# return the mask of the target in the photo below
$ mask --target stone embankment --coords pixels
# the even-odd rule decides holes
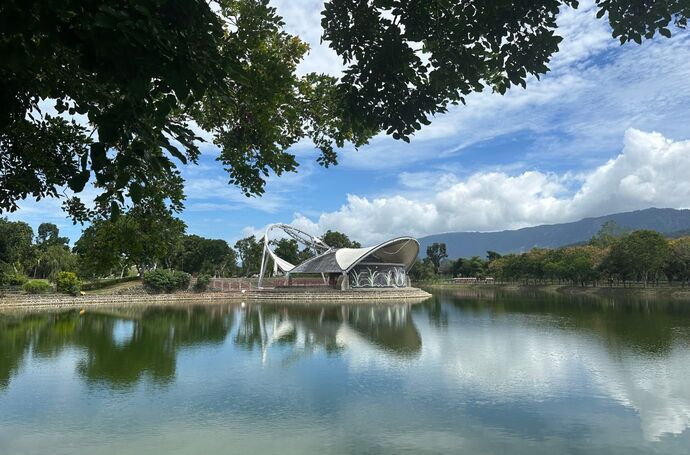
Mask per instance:
[[[184,293],[150,295],[146,294],[120,295],[93,295],[77,296],[49,295],[39,296],[17,295],[0,298],[0,310],[7,310],[27,308],[78,308],[98,306],[127,305],[162,305],[186,303],[235,302],[271,302],[303,304],[308,303],[383,303],[404,301],[414,303],[420,302],[431,296],[430,294],[417,288],[395,289],[374,289],[343,291],[314,288],[284,289],[268,289],[230,292]]]

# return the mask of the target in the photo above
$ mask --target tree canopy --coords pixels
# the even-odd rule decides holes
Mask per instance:
[[[227,171],[230,183],[238,186],[248,195],[262,195],[267,176],[296,170],[298,164],[289,147],[308,137],[321,152],[317,162],[325,166],[337,163],[336,150],[348,141],[359,147],[380,130],[406,141],[433,116],[464,100],[468,94],[488,88],[502,94],[513,85],[525,86],[530,75],[543,76],[560,42],[556,17],[562,7],[578,7],[578,0],[465,1],[441,0],[426,3],[416,0],[326,1],[322,15],[323,39],[347,65],[342,79],[315,73],[298,75],[297,66],[309,48],[302,40],[285,32],[282,20],[266,0],[140,0],[121,2],[98,0],[44,0],[39,3],[20,0],[5,0],[0,6],[0,169],[0,211],[15,211],[20,199],[67,196],[64,207],[76,221],[118,211],[130,200],[136,205],[148,189],[166,181],[181,181],[177,163],[197,162],[202,141],[211,141],[221,150],[218,159]],[[686,0],[597,0],[600,18],[606,16],[616,39],[638,43],[657,34],[670,37],[673,27],[686,28],[690,7]],[[183,193],[162,185],[158,190],[173,210],[182,209]],[[95,208],[89,208],[78,196],[90,181],[96,189]]]
[[[245,276],[249,276],[253,273],[259,273],[261,258],[263,251],[263,243],[257,241],[256,237],[252,235],[237,241],[234,246],[242,264],[242,271]]]
[[[426,257],[433,265],[435,273],[438,273],[442,261],[448,257],[445,243],[433,243],[427,247],[426,253]]]
[[[206,273],[218,277],[225,276],[236,272],[237,264],[237,255],[235,251],[231,249],[225,240],[219,239],[209,239],[194,235],[185,235],[178,250],[173,261],[173,268],[196,275],[202,273]]]
[[[321,237],[324,243],[333,248],[361,248],[361,244],[359,242],[351,240],[347,235],[338,231],[327,230]]]
[[[113,270],[118,270],[122,275],[130,266],[136,266],[141,277],[146,270],[160,266],[170,268],[180,246],[186,226],[183,222],[159,205],[152,203],[138,206],[112,220],[108,219],[99,219],[92,223],[84,232],[82,236],[75,244],[75,251],[80,257],[86,275],[97,276],[107,275]]]
[[[283,31],[283,22],[266,0],[138,0],[130,2],[46,0],[38,7],[30,2],[11,0],[0,5],[0,149],[0,210],[16,210],[18,201],[28,196],[38,198],[62,196],[65,187],[79,194],[90,180],[99,191],[94,214],[76,196],[66,200],[65,208],[77,220],[120,209],[127,197],[138,204],[142,190],[153,185],[151,175],[159,181],[179,177],[176,162],[197,162],[202,138],[197,127],[209,132],[221,152],[218,158],[229,172],[229,183],[238,185],[246,194],[262,194],[265,176],[296,170],[296,158],[285,150],[302,138],[309,137],[322,152],[319,162],[326,166],[336,163],[334,148],[349,140],[362,145],[369,134],[355,134],[341,119],[335,78],[317,74],[297,75],[296,68],[309,46]],[[172,207],[179,209],[183,201],[179,193],[166,194]]]

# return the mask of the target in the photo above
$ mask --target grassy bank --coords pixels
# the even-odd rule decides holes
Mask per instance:
[[[517,292],[526,291],[536,291],[566,295],[584,295],[604,297],[637,297],[682,300],[690,300],[690,287],[672,286],[646,287],[610,287],[606,286],[598,287],[590,286],[586,287],[552,284],[537,284],[503,283],[482,284],[466,283],[459,284],[447,283],[425,283],[419,282],[412,285],[429,290],[451,290],[455,289],[500,290]]]

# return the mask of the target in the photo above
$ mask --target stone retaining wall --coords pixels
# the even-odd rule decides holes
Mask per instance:
[[[257,301],[278,301],[282,303],[334,302],[342,303],[348,301],[354,302],[373,301],[411,300],[420,301],[430,297],[428,293],[420,289],[412,288],[389,290],[373,290],[341,291],[311,288],[298,290],[278,289],[255,290],[242,292],[185,293],[150,295],[90,295],[78,297],[66,296],[13,296],[0,299],[0,310],[6,309],[31,308],[61,308],[86,307],[106,305],[153,304],[173,304],[183,302],[188,302]]]

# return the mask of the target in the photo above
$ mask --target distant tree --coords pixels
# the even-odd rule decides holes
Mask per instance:
[[[129,249],[125,246],[128,235],[136,235],[125,222],[124,217],[120,217],[116,220],[94,220],[82,233],[81,237],[75,242],[74,251],[79,257],[79,273],[82,277],[89,278],[104,277],[115,275],[122,277],[129,268],[136,264],[129,254]]]
[[[14,222],[9,221],[5,218],[0,218],[0,261],[9,265],[14,269],[16,265],[25,259],[30,254],[33,236],[33,230],[28,224],[20,221]]]
[[[327,230],[321,238],[326,244],[334,248],[361,248],[361,244],[359,242],[350,240],[346,234],[336,231]]]
[[[277,256],[289,262],[294,265],[300,263],[300,255],[299,246],[296,240],[292,239],[288,239],[283,238],[274,242],[275,246],[274,251]]]
[[[618,225],[615,221],[610,220],[603,223],[599,231],[590,240],[589,244],[597,247],[604,248],[612,245],[620,238],[632,232],[631,229]]]
[[[426,257],[430,260],[434,267],[434,271],[437,275],[442,260],[448,257],[446,250],[446,243],[434,243],[428,246],[426,252]]]
[[[415,281],[430,281],[436,279],[438,276],[435,270],[434,264],[428,258],[424,258],[424,260],[416,260],[412,267],[410,269],[408,273],[411,279]]]
[[[658,232],[647,230],[638,230],[618,240],[611,248],[609,253],[602,263],[603,269],[611,275],[616,276],[625,281],[631,279],[641,279],[646,286],[650,280],[656,280],[658,275],[662,270],[667,261],[669,254],[669,246],[667,240]]]
[[[488,262],[483,261],[480,257],[476,256],[468,259],[464,258],[460,258],[455,261],[453,261],[450,270],[452,275],[456,277],[469,277],[482,278],[486,276]]]
[[[560,272],[560,277],[582,286],[592,283],[596,284],[600,276],[599,265],[602,259],[601,250],[591,246],[586,247],[566,248],[562,250]]]
[[[11,222],[4,218],[0,218],[0,285],[5,285],[17,280],[18,277],[23,277],[24,269],[23,265],[28,261],[31,253],[33,232],[30,226],[23,222]]]
[[[305,261],[315,256],[315,252],[310,248],[309,247],[305,247],[301,250],[300,250],[298,263],[304,262]]]
[[[59,229],[56,224],[50,223],[40,223],[38,230],[38,234],[36,238],[36,243],[39,245],[66,245],[69,243],[69,239],[66,237],[59,237]]]
[[[260,267],[263,250],[263,244],[258,242],[255,236],[253,235],[237,241],[234,246],[242,264],[242,272],[244,276],[249,276],[253,273],[258,273]]]
[[[54,244],[48,245],[35,245],[31,273],[34,278],[47,278],[52,280],[60,272],[78,272],[78,257],[70,251],[66,245]]]
[[[500,259],[492,263],[495,269],[500,271],[502,279],[510,281],[516,281],[527,277],[526,254],[510,254],[504,256]]]
[[[451,261],[450,269],[449,271],[451,276],[454,277],[458,277],[463,276],[463,271],[465,258],[459,258],[454,261]]]
[[[186,226],[180,219],[174,217],[163,205],[151,200],[151,204],[133,206],[128,212],[113,219],[103,219],[94,221],[84,232],[75,245],[75,250],[82,260],[82,273],[95,276],[109,275],[117,267],[122,275],[125,270],[133,265],[137,268],[140,278],[148,270],[157,268],[160,264],[167,268],[171,266],[176,253],[179,249]]]
[[[219,277],[230,275],[236,272],[237,265],[236,263],[237,257],[236,252],[231,249],[225,240],[217,239],[209,239],[194,235],[185,235],[173,261],[174,268],[196,275],[199,274],[207,274]]]
[[[680,237],[669,242],[669,255],[665,264],[664,265],[664,272],[669,282],[671,282],[675,279],[681,281],[685,285],[690,279],[690,237]]]
[[[77,271],[77,258],[74,257],[68,246],[69,240],[67,237],[60,237],[59,233],[59,229],[54,223],[40,223],[38,230],[38,234],[36,237],[36,242],[32,247],[31,255],[26,262],[27,269],[31,271],[34,278],[51,278],[60,272],[67,272],[71,273]]]
[[[496,279],[501,281],[509,279],[507,275],[507,265],[508,259],[507,255],[490,262],[487,267],[487,271],[488,275]]]
[[[503,256],[502,255],[494,251],[487,251],[487,258],[488,262],[492,262],[493,261],[501,258]]]
[[[237,276],[240,271],[238,265],[238,257],[237,253],[234,249],[230,248],[228,253],[222,266],[220,270],[220,276],[224,277]]]

